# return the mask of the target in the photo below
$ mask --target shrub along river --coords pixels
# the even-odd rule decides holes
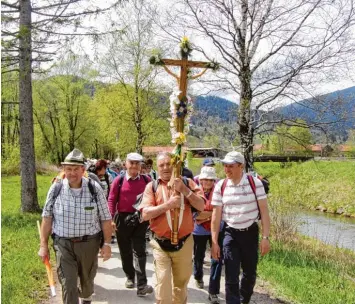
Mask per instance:
[[[348,218],[330,214],[318,212],[302,212],[299,217],[300,221],[299,229],[298,229],[300,233],[311,237],[316,238],[330,245],[336,246],[342,248],[346,248],[351,250],[355,252],[355,218]]]

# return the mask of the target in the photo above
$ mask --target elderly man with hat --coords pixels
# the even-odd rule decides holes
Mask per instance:
[[[153,292],[152,286],[147,285],[146,266],[146,233],[149,223],[147,222],[140,222],[133,205],[135,204],[137,196],[144,192],[146,186],[152,179],[148,176],[140,174],[143,157],[137,153],[129,153],[126,158],[126,171],[124,175],[115,178],[111,186],[108,202],[110,212],[114,219],[112,224],[116,232],[117,241],[121,257],[122,265],[123,270],[126,276],[126,280],[125,287],[131,289],[135,287],[135,279],[137,279],[137,296],[144,296]],[[135,262],[133,265],[133,258]]]
[[[194,244],[194,276],[197,288],[204,289],[203,274],[203,264],[206,250],[207,242],[211,243],[211,220],[213,208],[211,202],[217,177],[215,168],[206,166],[202,168],[199,176],[201,189],[204,194],[205,202],[204,210],[200,212],[195,217],[195,223],[193,232]],[[218,294],[220,293],[220,281],[222,269],[222,259],[215,260],[213,259],[211,263],[209,286],[209,295],[208,300],[213,304],[218,304],[219,302]],[[219,241],[220,246],[223,236],[222,230],[223,222],[221,222]]]
[[[56,256],[56,263],[58,275],[62,288],[63,303],[68,304],[78,303],[80,296],[82,304],[91,304],[91,297],[94,291],[94,279],[96,275],[98,264],[98,256],[103,231],[104,242],[101,249],[101,254],[105,261],[111,257],[111,218],[105,196],[101,187],[97,182],[85,178],[84,156],[80,150],[74,149],[65,159],[63,163],[65,178],[53,183],[49,190],[42,215],[41,236],[40,249],[38,253],[44,263],[49,258],[48,239],[52,232],[53,246]],[[80,288],[78,288],[78,277],[80,281]],[[59,185],[59,193],[55,193]]]
[[[221,259],[220,247],[218,243],[218,238],[221,220],[225,221],[223,244],[223,256],[225,265],[226,303],[231,304],[249,303],[256,280],[256,274],[258,258],[259,228],[258,221],[261,217],[262,235],[260,245],[261,256],[267,254],[270,249],[269,239],[270,223],[266,194],[262,183],[258,178],[253,178],[255,186],[255,195],[244,169],[244,157],[240,152],[234,151],[227,154],[221,162],[224,164],[224,170],[226,175],[226,179],[219,181],[215,188],[212,200],[213,209],[211,229],[212,231],[212,255],[214,259]],[[242,268],[242,276],[240,284],[239,283],[240,268]]]

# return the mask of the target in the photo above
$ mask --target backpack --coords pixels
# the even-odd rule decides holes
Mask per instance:
[[[56,180],[52,182],[55,183],[54,190],[52,197],[52,198],[54,201],[55,202],[61,191],[63,184],[63,180],[61,179],[56,179]],[[88,181],[88,186],[90,193],[96,204],[97,204],[97,194],[92,180],[89,176]]]
[[[256,202],[257,202],[258,213],[258,217],[259,221],[261,219],[261,215],[260,211],[259,204],[256,194],[256,187],[253,176],[247,174],[247,178],[250,186],[254,194]],[[269,181],[266,179],[259,176],[257,178],[262,182],[266,195],[269,191]],[[225,190],[228,179],[224,179],[221,188],[221,195],[223,198],[224,190]]]
[[[63,184],[63,180],[61,179],[56,179],[52,182],[56,184],[54,186],[54,191],[52,196],[52,200],[55,202],[61,191]],[[99,212],[98,201],[97,197],[97,193],[95,189],[94,181],[89,177],[88,180],[88,187],[93,200],[95,201],[97,207],[97,211]],[[102,229],[100,232],[100,248],[102,248],[104,244],[104,239]]]

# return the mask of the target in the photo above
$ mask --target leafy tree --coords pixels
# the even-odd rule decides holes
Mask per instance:
[[[285,125],[281,125],[275,128],[275,134],[271,135],[268,139],[270,143],[270,151],[279,155],[283,155],[289,153],[290,151],[299,153],[303,153],[309,149],[309,145],[311,144],[312,136],[309,129],[302,127],[296,125],[289,127]],[[305,123],[301,121],[298,121],[301,126]]]
[[[34,113],[43,143],[42,148],[42,153],[50,151],[51,161],[59,164],[68,152],[79,146],[83,149],[78,143],[81,138],[88,134],[92,127],[88,121],[88,107],[91,100],[88,90],[90,83],[85,79],[68,74],[55,76],[36,82],[35,87],[34,98],[35,102]]]
[[[1,123],[1,154],[3,162],[8,160],[10,156],[11,152],[15,147],[18,149],[19,143],[19,130],[18,99],[18,74],[15,72],[4,74],[1,80]],[[17,167],[20,162],[16,162]]]
[[[98,155],[105,153],[103,147],[107,148],[109,158],[114,158],[118,155],[124,155],[135,150],[137,141],[139,135],[136,131],[136,118],[135,109],[127,98],[127,89],[129,97],[133,92],[134,88],[120,84],[115,84],[99,89],[95,95],[94,103],[92,105],[91,115],[94,115],[97,123],[97,131],[91,134],[96,144],[91,150],[93,155]],[[154,92],[150,92],[148,101],[144,90],[139,97],[143,120],[142,119],[141,131],[144,135],[143,142],[149,145],[164,145],[169,144],[170,139],[169,130],[169,124],[167,120],[168,110],[168,105],[164,97]]]

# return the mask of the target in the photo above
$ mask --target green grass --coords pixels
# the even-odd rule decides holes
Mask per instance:
[[[294,163],[288,167],[276,169],[276,166],[272,169],[268,168],[266,164],[261,164],[259,172],[264,175],[270,174],[271,188],[270,204],[277,201],[287,206],[300,207],[314,209],[318,207],[325,208],[327,212],[334,213],[342,209],[343,215],[350,216],[355,216],[355,189],[354,185],[355,177],[355,162],[347,161],[324,161],[318,162],[313,161],[302,163]],[[257,163],[256,167],[260,166]]]
[[[22,214],[20,211],[20,179],[18,175],[11,177],[2,177],[2,204],[1,217],[2,227],[1,231],[2,245],[2,282],[1,287],[2,299],[1,303],[5,304],[32,303],[39,303],[39,299],[44,299],[48,294],[47,280],[45,268],[39,259],[37,255],[39,247],[39,236],[36,221],[41,219],[40,214]],[[51,179],[53,175],[49,176],[37,176],[38,188],[38,193],[40,205],[44,203]]]
[[[303,238],[286,243],[273,242],[270,254],[262,258],[258,266],[258,275],[270,283],[276,294],[294,303],[305,304],[316,304],[355,303],[355,254],[347,250],[338,249],[322,244],[317,241]]]

